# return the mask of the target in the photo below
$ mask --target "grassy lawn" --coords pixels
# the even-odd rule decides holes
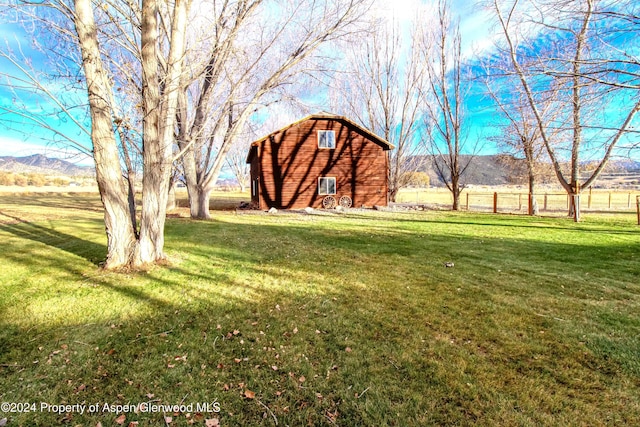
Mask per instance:
[[[0,401],[16,404],[0,413],[10,426],[95,425],[168,426],[205,425],[240,426],[385,426],[466,425],[508,426],[571,425],[638,425],[640,421],[640,231],[633,214],[587,215],[578,225],[568,219],[444,212],[393,213],[356,211],[321,215],[214,212],[212,221],[196,222],[175,215],[167,221],[166,248],[171,263],[139,273],[108,273],[97,267],[107,251],[100,205],[95,196],[69,195],[0,196]],[[85,413],[73,412],[47,405],[85,405]],[[18,403],[29,403],[36,412],[18,413]],[[155,404],[137,412],[123,405]],[[160,405],[183,405],[181,412]]]

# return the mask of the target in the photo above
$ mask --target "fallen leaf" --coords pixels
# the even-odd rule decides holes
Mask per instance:
[[[244,393],[244,396],[249,399],[254,399],[255,397],[255,392],[252,391],[247,389]]]
[[[243,359],[235,358],[234,361],[236,363],[240,363],[242,360]]]
[[[298,381],[302,383],[306,381],[306,378],[304,376],[300,376],[298,380]]]
[[[275,365],[274,365],[270,367],[272,368],[271,369],[275,371],[279,370],[277,369],[279,368]]]
[[[101,423],[102,422],[98,422],[95,427],[103,427]]]
[[[205,420],[205,427],[218,427],[220,426],[218,418],[212,418],[214,419],[209,419]]]
[[[139,423],[140,422],[134,421],[133,421],[128,424],[128,427],[138,427]]]
[[[168,364],[167,367],[169,368],[173,368],[176,366],[172,364]]]
[[[172,417],[168,416],[165,416],[164,419],[166,424],[170,424],[172,421],[173,420]]]
[[[81,384],[77,389],[76,392],[80,392],[85,390],[86,389],[86,385],[85,384]]]
[[[349,353],[353,351],[352,350],[350,347],[346,347],[345,350],[345,351]]]
[[[4,426],[7,425],[8,419],[6,418],[2,418],[4,419],[0,419],[0,426]]]
[[[126,420],[126,416],[123,414],[116,418],[115,422],[120,425],[124,424],[125,420]]]
[[[154,394],[152,393],[148,393],[146,396],[147,398],[152,399],[154,396]]]
[[[236,335],[240,334],[240,331],[238,330],[234,330],[233,333],[233,335],[238,336]]]
[[[296,326],[293,330],[293,333],[296,334],[298,333],[298,329]]]

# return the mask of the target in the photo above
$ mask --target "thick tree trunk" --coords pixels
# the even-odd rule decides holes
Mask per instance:
[[[164,231],[167,202],[172,165],[174,134],[179,88],[184,51],[187,8],[187,0],[175,0],[174,14],[172,22],[170,48],[167,64],[167,73],[163,82],[164,93],[161,99],[158,53],[157,48],[158,5],[157,0],[144,0],[142,10],[142,61],[143,105],[145,114],[143,122],[143,154],[144,172],[139,250],[134,261],[138,265],[155,262],[164,259]]]
[[[211,189],[198,187],[198,201],[197,205],[198,209],[196,216],[196,219],[209,219],[211,218],[209,210]]]
[[[127,186],[122,176],[116,140],[112,124],[112,109],[106,100],[110,99],[111,84],[106,74],[101,60],[97,37],[97,33],[91,0],[75,0],[75,26],[81,51],[90,107],[93,150],[97,182],[104,209],[105,225],[107,237],[107,258],[103,267],[110,269],[126,266],[131,262],[136,246],[136,236],[129,207]]]

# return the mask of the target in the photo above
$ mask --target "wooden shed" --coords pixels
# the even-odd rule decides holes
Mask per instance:
[[[388,205],[388,151],[394,148],[390,143],[344,117],[325,113],[311,115],[272,133],[252,143],[247,159],[250,166],[252,203],[264,211],[272,207],[279,209],[298,209],[308,207],[318,208],[322,207],[329,208],[339,205],[346,207],[371,207],[375,205]]]

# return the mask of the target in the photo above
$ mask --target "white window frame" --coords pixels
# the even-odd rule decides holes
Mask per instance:
[[[336,184],[337,185],[335,177],[319,177],[318,180],[318,194],[321,196],[335,195],[337,192]],[[324,179],[327,183],[332,181],[333,183],[333,193],[329,192],[329,185],[325,183],[325,188],[323,188],[323,181]]]
[[[258,179],[254,179],[251,181],[252,187],[252,196],[254,196],[254,197],[258,195]]]
[[[323,149],[336,149],[335,131],[331,130],[317,130],[318,144],[318,148]]]

